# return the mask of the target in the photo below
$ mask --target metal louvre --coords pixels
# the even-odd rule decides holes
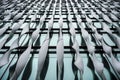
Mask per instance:
[[[3,80],[74,80],[72,79],[79,80],[112,80],[112,79],[116,80],[120,79],[120,39],[120,9],[120,2],[109,0],[1,0],[0,3],[0,61],[0,79]]]

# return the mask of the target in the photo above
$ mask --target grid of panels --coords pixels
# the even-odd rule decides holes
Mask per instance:
[[[1,78],[2,80],[6,73],[6,72],[9,68],[11,64],[14,60],[17,55],[21,54],[28,48],[28,44],[32,34],[39,26],[40,20],[43,15],[44,15],[46,7],[48,6],[50,1],[49,0],[45,2],[46,1],[41,1],[46,3],[43,5],[41,10],[37,13],[37,16],[34,21],[34,16],[38,10],[41,6],[39,2],[40,2],[39,0],[31,1],[33,0],[29,1],[9,1],[3,2],[1,0],[1,6],[0,13],[1,11],[0,17],[1,25],[0,23],[1,28],[1,32],[4,28],[6,29],[4,33],[1,36],[1,42],[5,37],[11,35],[10,36],[8,40],[5,43],[0,51],[1,55],[2,56],[10,47],[12,43],[17,38],[19,38],[22,31],[26,25],[26,24],[30,24],[29,31],[24,34],[26,35],[22,37],[20,41],[20,43],[24,43],[22,45],[13,50],[11,54],[12,54],[11,61],[6,67],[2,66],[6,69],[2,69],[1,67]],[[112,47],[112,51],[114,55],[119,55],[120,50],[113,40],[109,37],[107,32],[102,28],[100,22],[91,14],[90,10],[94,10],[95,14],[99,16],[99,20],[104,23],[109,23],[107,24],[112,32],[113,35],[115,35],[119,36],[119,32],[116,26],[111,26],[111,24],[106,21],[105,20],[103,17],[96,12],[96,9],[101,11],[103,13],[107,14],[107,16],[111,19],[112,23],[119,25],[119,20],[120,20],[119,13],[120,13],[119,8],[120,3],[118,2],[113,1],[109,2],[109,1],[104,4],[104,1],[89,1],[85,0],[81,1],[77,1],[81,6],[81,7],[85,13],[84,15],[83,13],[79,7],[78,7],[77,3],[73,0],[68,0],[68,4],[70,11],[72,19],[72,22],[75,28],[76,34],[76,38],[80,46],[79,45],[79,49],[80,55],[89,54],[86,44],[81,34],[82,34],[81,29],[77,23],[77,20],[75,16],[77,14],[75,14],[73,9],[75,8],[77,11],[82,22],[81,23],[85,29],[90,35],[95,46],[95,54],[99,55],[98,56],[104,53],[105,53],[102,47],[102,46],[97,44],[95,39],[94,38],[94,34],[95,34],[90,27],[86,25],[87,21],[85,15],[85,14],[86,14],[89,19],[91,19],[95,27],[97,27],[97,32],[100,34],[102,34],[107,44],[111,46]],[[61,7],[62,5],[62,11],[61,9],[63,20],[63,26],[62,31],[64,43],[64,54],[66,55],[70,54],[70,55],[75,53],[75,52],[72,47],[73,43],[72,42],[72,38],[71,38],[69,22],[68,17],[68,12],[66,4],[66,0],[62,0]],[[32,46],[30,54],[38,56],[38,53],[40,48],[43,44],[43,43],[48,31],[49,21],[51,20],[52,12],[54,11],[54,7],[55,1],[53,0],[51,4],[50,3],[50,8],[47,12],[47,17],[46,17],[43,25],[39,32],[39,37],[35,45]],[[56,50],[57,42],[59,35],[59,27],[58,22],[60,17],[59,14],[59,3],[60,1],[58,0],[56,3],[55,14],[53,22],[54,23],[50,33],[52,35],[48,49],[48,54],[50,55],[55,54],[56,56]],[[15,24],[17,24],[24,19],[25,17],[25,21],[24,22],[16,32],[14,32],[14,34],[10,35],[14,27]],[[17,14],[24,12],[22,16],[16,20],[11,24],[12,21]],[[116,76],[113,78],[119,79],[119,74],[112,67],[113,71],[111,72]],[[114,13],[112,11],[116,12],[116,14],[114,14],[118,19],[118,20],[114,20],[110,15],[110,13]],[[28,16],[27,16],[32,9],[33,9],[33,12]],[[74,3],[74,8],[73,6],[70,2]],[[9,16],[12,16],[10,19]],[[16,11],[16,15],[14,12]],[[12,10],[13,8],[13,11],[9,11]],[[4,19],[7,18],[8,16],[8,19]],[[14,3],[16,2],[17,4]],[[22,3],[24,4],[19,4]],[[106,64],[105,62],[104,65]],[[38,2],[38,6],[37,4]],[[21,5],[21,9],[20,7]],[[7,12],[8,10],[8,14]],[[33,17],[33,21],[32,19]],[[27,38],[26,36],[27,34]]]

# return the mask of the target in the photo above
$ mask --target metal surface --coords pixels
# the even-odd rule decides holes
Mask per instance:
[[[0,3],[0,61],[0,80],[58,80],[114,80],[120,80],[120,65],[119,67],[120,61],[120,4],[119,0],[118,1],[110,0],[1,0]]]

